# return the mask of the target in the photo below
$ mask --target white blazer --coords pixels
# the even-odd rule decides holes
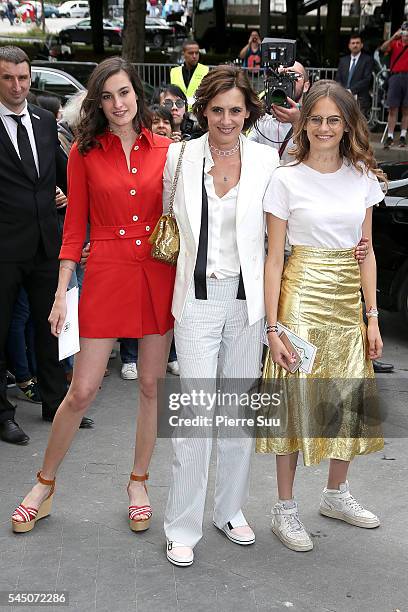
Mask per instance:
[[[237,244],[247,302],[249,325],[253,324],[265,315],[264,297],[265,223],[263,209],[263,198],[273,170],[279,165],[278,151],[268,146],[249,141],[245,136],[240,136],[241,146],[241,171],[236,216]],[[188,290],[193,280],[200,234],[202,201],[202,175],[204,154],[208,133],[201,137],[187,142],[185,149],[174,202],[174,211],[180,234],[180,252],[178,258],[172,309],[173,316],[179,323],[182,319]],[[169,146],[164,173],[164,189],[163,193],[164,211],[168,208],[169,197],[182,143],[174,143]]]

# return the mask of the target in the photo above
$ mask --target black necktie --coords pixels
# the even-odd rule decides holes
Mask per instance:
[[[17,140],[20,157],[26,173],[31,180],[35,181],[38,179],[38,175],[30,142],[27,130],[22,121],[22,116],[16,115],[9,115],[17,124]]]

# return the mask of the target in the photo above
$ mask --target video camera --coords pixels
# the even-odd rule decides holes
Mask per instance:
[[[265,77],[264,84],[266,108],[268,112],[273,104],[289,108],[290,106],[287,101],[287,97],[294,99],[295,91],[295,84],[298,77],[293,73],[278,72],[280,67],[286,68],[294,64],[296,55],[296,40],[268,38],[264,38],[261,44],[261,65],[265,69]]]

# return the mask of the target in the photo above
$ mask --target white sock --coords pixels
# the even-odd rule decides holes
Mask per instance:
[[[407,133],[407,129],[401,129],[400,136],[400,137],[404,137],[405,138]]]
[[[393,139],[393,132],[388,132],[388,137]]]
[[[296,505],[294,498],[290,499],[292,500],[280,500],[279,498],[279,503],[283,505],[285,509],[290,509],[295,507]]]

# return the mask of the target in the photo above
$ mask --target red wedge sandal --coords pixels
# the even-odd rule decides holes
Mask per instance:
[[[150,525],[150,521],[152,514],[152,509],[150,505],[140,506],[134,506],[129,506],[129,526],[132,531],[143,531],[148,529]],[[145,482],[149,477],[148,473],[142,476],[138,476],[131,472],[130,477],[131,481]],[[148,518],[138,518],[142,515],[144,515]],[[144,486],[147,494],[147,488],[145,483]],[[129,493],[129,484],[127,489]]]
[[[14,532],[23,533],[31,531],[34,527],[37,521],[49,515],[51,511],[52,504],[55,487],[55,478],[52,480],[47,480],[42,477],[40,470],[37,474],[38,481],[42,484],[51,487],[48,497],[42,502],[38,509],[26,506],[21,504],[17,507],[12,516],[12,528]]]

